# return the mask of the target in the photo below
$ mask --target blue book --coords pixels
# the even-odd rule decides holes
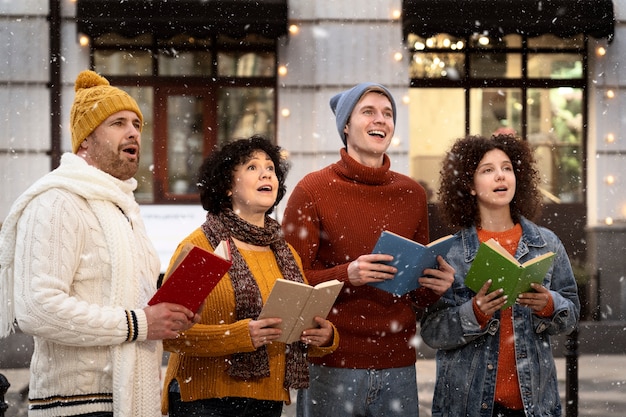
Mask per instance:
[[[392,255],[394,259],[384,264],[395,266],[398,270],[393,279],[367,284],[400,297],[420,287],[418,278],[424,276],[423,271],[428,268],[437,268],[438,264],[436,259],[438,255],[446,256],[454,241],[453,235],[447,235],[428,244],[424,245],[389,231],[383,231],[372,252],[376,254],[385,254]]]

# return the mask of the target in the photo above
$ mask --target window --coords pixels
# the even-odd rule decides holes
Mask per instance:
[[[541,189],[547,203],[584,203],[584,153],[586,93],[586,39],[582,34],[568,39],[545,35],[533,38],[512,34],[497,38],[477,34],[462,38],[441,33],[428,38],[409,33],[406,40],[412,56],[409,71],[411,78],[410,103],[411,125],[410,168],[413,176],[433,190],[438,189],[438,174],[442,157],[455,139],[466,134],[479,134],[487,136],[502,128],[511,129],[530,142],[535,152],[542,178]]]
[[[124,89],[137,99],[146,123],[142,135],[142,149],[136,196],[139,203],[194,203],[198,201],[196,173],[205,156],[215,147],[231,140],[259,133],[273,139],[276,133],[276,98],[275,94],[276,76],[276,41],[252,33],[237,39],[221,35],[214,35],[200,39],[182,33],[169,39],[155,39],[147,33],[130,39],[116,34],[103,34],[92,41],[92,65],[95,70],[108,78],[111,84]]]

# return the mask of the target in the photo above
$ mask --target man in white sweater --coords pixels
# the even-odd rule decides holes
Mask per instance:
[[[158,256],[147,236],[133,192],[138,184],[134,178],[139,162],[143,116],[135,100],[122,90],[111,86],[107,80],[91,71],[82,71],[75,82],[76,96],[71,110],[72,152],[64,154],[59,167],[40,179],[16,200],[0,231],[0,338],[12,332],[16,321],[22,331],[34,336],[35,345],[31,363],[29,393],[29,417],[69,416],[160,416],[160,368],[162,357],[161,339],[177,337],[178,331],[189,329],[200,317],[182,306],[168,303],[146,306],[155,291],[160,268]]]

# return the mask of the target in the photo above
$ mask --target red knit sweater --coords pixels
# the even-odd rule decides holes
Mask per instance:
[[[414,303],[424,305],[434,302],[438,298],[431,290],[419,289],[400,299],[368,285],[354,287],[348,283],[347,268],[349,263],[360,256],[371,252],[382,230],[386,229],[422,243],[428,243],[427,201],[424,189],[409,177],[390,171],[390,160],[385,154],[383,166],[379,168],[369,168],[358,163],[342,148],[340,161],[303,178],[292,192],[284,213],[283,228],[287,240],[301,256],[307,280],[314,285],[334,278],[346,283],[328,318],[337,328],[341,339],[339,347],[334,353],[321,358],[311,358],[311,362],[334,367],[380,369],[414,365],[416,358],[415,346],[416,322]]]

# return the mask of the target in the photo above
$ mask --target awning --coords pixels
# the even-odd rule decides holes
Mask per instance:
[[[613,4],[611,0],[403,0],[403,33],[405,38],[411,33],[427,38],[439,33],[445,33],[458,37],[465,37],[476,33],[494,36],[501,36],[509,34],[518,34],[533,37],[546,34],[551,34],[561,37],[570,37],[580,34],[612,40],[614,32],[614,19]]]
[[[222,34],[238,38],[251,34],[257,34],[270,38],[277,38],[287,33],[288,23],[287,0],[121,0],[77,0],[77,31],[93,37],[111,32],[130,38],[149,32],[159,39],[167,39],[182,33],[201,38],[216,34]]]

